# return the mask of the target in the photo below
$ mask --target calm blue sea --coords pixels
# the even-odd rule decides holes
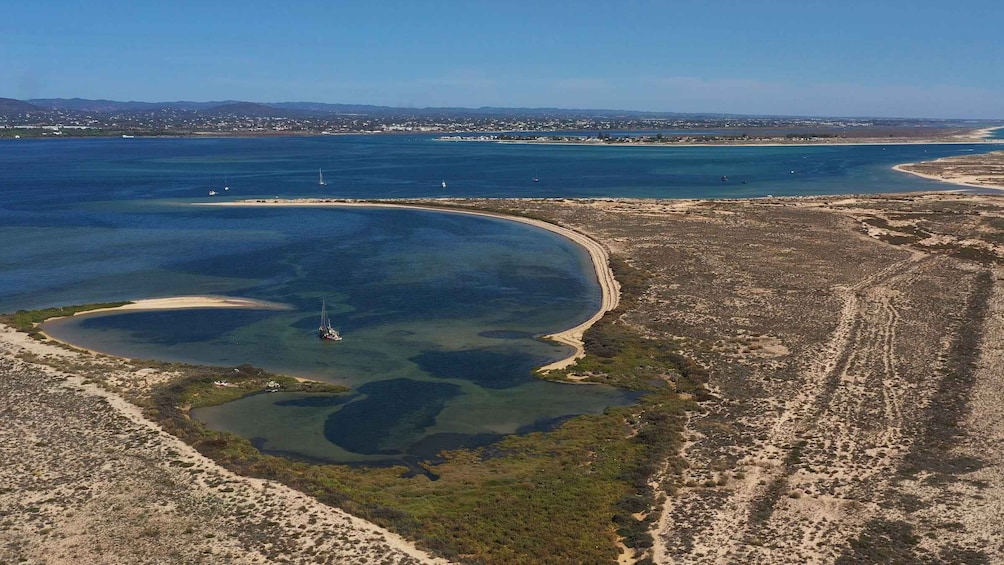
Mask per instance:
[[[531,368],[564,355],[564,349],[537,341],[534,336],[575,325],[596,310],[600,296],[586,254],[566,240],[536,228],[495,219],[407,210],[197,207],[191,203],[258,197],[398,198],[439,196],[640,197],[733,197],[944,190],[945,185],[890,171],[893,164],[995,149],[984,145],[753,147],[583,147],[442,142],[424,136],[335,136],[239,139],[0,140],[0,310],[190,294],[225,294],[283,302],[289,311],[203,310],[96,315],[49,324],[48,331],[81,345],[120,355],[223,365],[249,363],[272,370],[348,384],[354,391],[345,397],[265,394],[195,413],[213,427],[247,436],[267,451],[328,461],[379,462],[428,458],[443,448],[485,444],[507,434],[546,428],[568,417],[632,401],[630,397],[611,388],[557,385],[532,378]],[[314,335],[322,299],[345,340],[323,343]],[[327,186],[318,186],[318,170],[323,170]]]

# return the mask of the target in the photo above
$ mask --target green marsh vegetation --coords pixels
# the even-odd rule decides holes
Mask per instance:
[[[546,376],[555,380],[583,374],[586,380],[638,391],[640,397],[634,406],[609,408],[604,414],[575,417],[551,431],[509,437],[488,447],[442,453],[442,461],[422,463],[424,474],[404,465],[389,467],[356,467],[291,460],[259,452],[246,439],[205,429],[182,408],[191,400],[192,388],[181,381],[156,392],[152,414],[172,432],[225,466],[242,474],[277,480],[407,536],[429,550],[463,562],[494,564],[579,563],[615,563],[618,541],[633,549],[643,562],[652,543],[648,528],[658,518],[661,492],[671,491],[684,464],[678,455],[686,413],[699,408],[695,400],[704,397],[705,373],[666,342],[644,338],[620,319],[646,287],[647,277],[616,257],[611,261],[623,292],[620,309],[609,313],[586,334],[587,355],[572,367]],[[661,481],[660,488],[652,488],[653,477]]]
[[[110,302],[49,308],[36,310],[20,310],[11,314],[0,314],[0,323],[11,326],[18,331],[24,332],[35,337],[40,337],[40,330],[36,327],[47,319],[70,316],[77,313],[109,308],[113,308],[130,304],[130,302]]]

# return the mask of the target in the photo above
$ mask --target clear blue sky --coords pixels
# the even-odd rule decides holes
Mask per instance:
[[[409,106],[605,108],[685,112],[958,118],[1004,118],[1004,0],[890,0],[766,1],[496,0],[399,0],[268,2],[253,0],[187,1],[11,0],[0,12],[0,96],[16,98],[73,97],[152,101],[194,100],[303,101]]]

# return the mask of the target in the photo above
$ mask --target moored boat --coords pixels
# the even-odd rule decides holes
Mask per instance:
[[[324,301],[322,301],[321,323],[318,329],[318,334],[321,339],[333,341],[338,341],[342,339],[339,333],[331,325],[326,309],[326,305]]]

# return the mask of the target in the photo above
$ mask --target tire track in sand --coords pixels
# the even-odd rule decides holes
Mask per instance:
[[[761,443],[739,463],[746,477],[732,482],[727,493],[711,501],[681,490],[677,497],[667,502],[660,524],[656,547],[659,562],[687,563],[700,554],[702,562],[729,563],[778,561],[783,547],[784,561],[825,562],[834,558],[820,551],[820,545],[832,546],[838,516],[846,513],[849,501],[854,499],[863,481],[882,480],[898,461],[887,448],[902,440],[902,389],[898,373],[895,347],[899,318],[894,287],[909,284],[926,255],[919,253],[876,272],[852,286],[836,289],[843,303],[835,328],[820,352],[804,372],[796,395],[781,404],[780,410]],[[703,514],[707,522],[687,531],[695,537],[686,541],[672,531],[674,512]],[[760,545],[765,538],[771,540],[770,547]]]

